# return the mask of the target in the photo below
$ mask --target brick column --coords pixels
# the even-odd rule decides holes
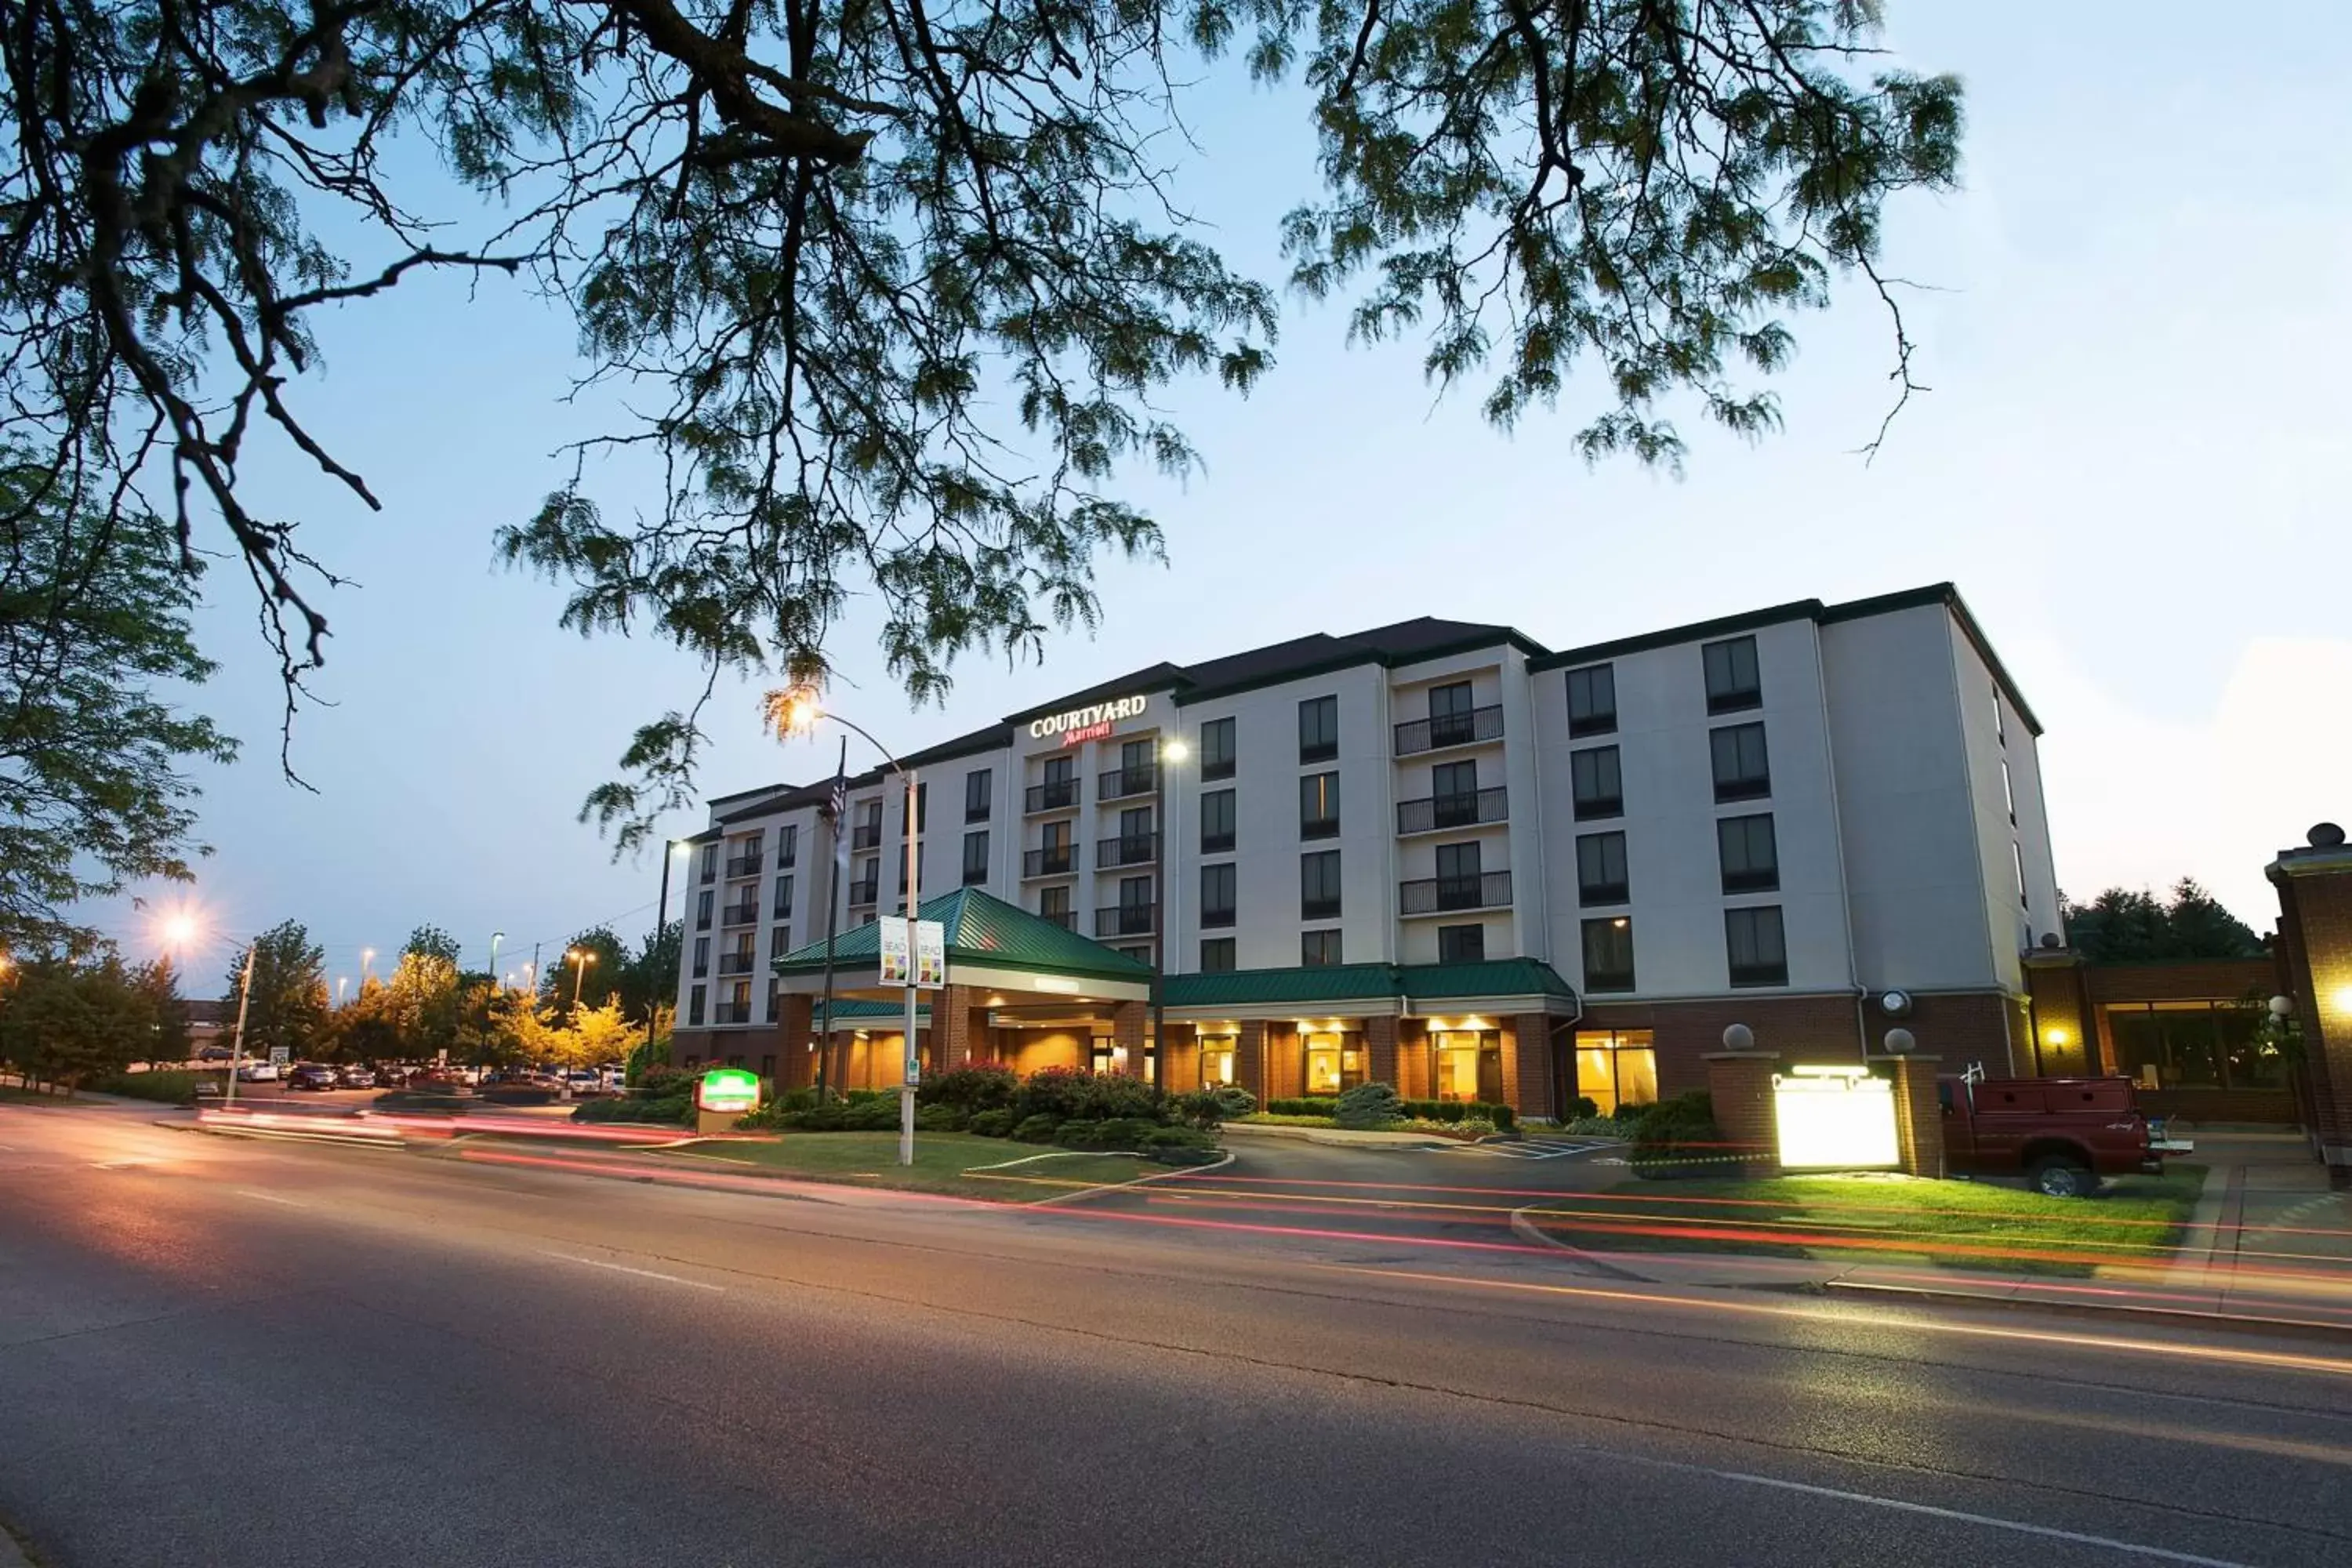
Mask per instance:
[[[1262,1108],[1267,1098],[1265,1062],[1267,1026],[1262,1021],[1244,1021],[1240,1024],[1235,1054],[1235,1078],[1237,1084],[1256,1097]]]
[[[786,994],[779,998],[777,1094],[814,1084],[815,1058],[812,1050],[814,999],[809,995]]]
[[[1368,1080],[1387,1083],[1403,1092],[1399,1076],[1398,1045],[1399,1021],[1394,1015],[1376,1015],[1366,1019],[1364,1029]]]
[[[1112,1040],[1114,1047],[1124,1047],[1127,1054],[1126,1072],[1139,1079],[1143,1076],[1150,1007],[1143,1000],[1118,1003],[1113,1013]]]
[[[2286,952],[2285,968],[2305,1056],[2304,1074],[2311,1100],[2311,1135],[2334,1186],[2352,1188],[2352,848],[2344,844],[2342,831],[2324,823],[2310,832],[2308,847],[2282,852],[2267,871],[2281,900],[2280,934]]]
[[[1946,1175],[1943,1117],[1936,1089],[1939,1058],[1932,1056],[1900,1056],[1892,1058],[1898,1152],[1903,1170],[1908,1174],[1940,1179]]]
[[[1395,1083],[1401,1096],[1408,1100],[1433,1099],[1428,1033],[1425,1026],[1421,1020],[1400,1020],[1395,1051],[1398,1075]]]
[[[952,1071],[970,1065],[975,1035],[972,1014],[976,994],[971,987],[950,984],[931,994],[931,1028],[933,1072]]]
[[[1520,1116],[1551,1117],[1559,1114],[1553,1103],[1552,1020],[1547,1014],[1519,1015],[1513,1020],[1513,1047],[1505,1053],[1505,1079],[1507,1095]]]
[[[1704,1058],[1715,1121],[1729,1146],[1723,1152],[1740,1156],[1748,1174],[1769,1175],[1779,1174],[1777,1122],[1771,1079],[1780,1058],[1778,1052],[1726,1051],[1705,1054]]]

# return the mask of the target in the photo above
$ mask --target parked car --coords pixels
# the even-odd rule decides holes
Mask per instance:
[[[232,1047],[215,1045],[203,1047],[197,1054],[195,1059],[205,1062],[229,1061],[235,1054]]]
[[[339,1073],[335,1068],[320,1064],[305,1063],[296,1066],[285,1079],[288,1089],[331,1090],[339,1087]]]
[[[2164,1157],[2193,1152],[2191,1140],[2173,1137],[2139,1110],[2133,1080],[2125,1077],[2000,1079],[1939,1079],[1947,1169],[1955,1174],[2025,1175],[2035,1190],[2052,1196],[2088,1196],[2106,1175],[2160,1173]]]
[[[244,1082],[272,1082],[280,1080],[281,1071],[276,1063],[268,1061],[247,1061],[236,1069],[237,1080]]]
[[[379,1075],[367,1066],[354,1064],[341,1068],[336,1074],[337,1087],[347,1089],[367,1089],[376,1088]]]
[[[406,1086],[414,1076],[413,1069],[403,1064],[379,1064],[374,1070],[375,1082],[378,1087],[397,1088]]]

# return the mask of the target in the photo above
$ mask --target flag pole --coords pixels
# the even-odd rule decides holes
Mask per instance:
[[[823,993],[824,1005],[822,1030],[817,1042],[818,1058],[816,1078],[817,1097],[820,1104],[825,1101],[835,1021],[835,946],[841,878],[848,862],[848,840],[845,830],[846,736],[842,737],[835,778],[828,803],[833,841],[833,872],[827,880],[827,906],[825,919]]]

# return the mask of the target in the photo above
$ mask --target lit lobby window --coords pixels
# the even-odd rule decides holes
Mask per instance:
[[[1655,1059],[1652,1033],[1647,1030],[1580,1031],[1576,1034],[1577,1093],[1594,1100],[1600,1115],[1611,1115],[1620,1109],[1654,1103],[1658,1098]]]

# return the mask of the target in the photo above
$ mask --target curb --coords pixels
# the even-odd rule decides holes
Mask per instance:
[[[0,1521],[0,1568],[34,1568],[20,1540],[12,1528],[4,1521]]]
[[[2352,1344],[2352,1323],[2200,1311],[2184,1309],[2150,1308],[2056,1300],[1991,1297],[1967,1291],[1831,1279],[1817,1287],[1824,1295],[2005,1309],[2254,1333],[2326,1340]]]

